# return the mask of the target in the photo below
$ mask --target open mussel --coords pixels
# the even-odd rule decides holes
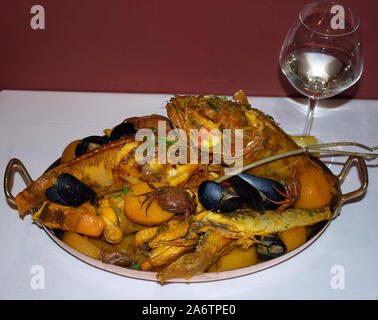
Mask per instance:
[[[240,196],[232,192],[218,183],[214,181],[206,180],[199,185],[198,192],[198,198],[200,202],[207,210],[211,210],[217,212],[230,212],[242,208],[242,200]]]
[[[233,176],[231,179],[231,185],[234,191],[235,191],[239,194],[243,201],[249,205],[252,208],[257,211],[261,213],[265,213],[265,207],[263,198],[258,190],[252,185],[247,181],[243,179],[238,176]]]
[[[276,258],[286,253],[287,249],[285,245],[281,239],[275,236],[255,236],[256,240],[258,240],[258,241],[255,245],[257,254],[260,259],[265,261],[271,259]]]
[[[100,146],[102,146],[126,136],[130,136],[136,133],[133,123],[127,122],[122,122],[122,123],[113,128],[109,136],[103,135],[105,136],[97,136],[95,135],[87,137],[81,140],[77,145],[75,151],[75,156],[77,157],[87,152],[95,149]]]
[[[122,137],[127,136],[127,137],[132,135],[136,133],[137,130],[134,128],[134,124],[130,122],[122,122],[122,123],[113,128],[113,129],[110,134],[109,139],[110,141],[114,141],[119,139]]]
[[[286,199],[286,198],[282,195],[286,193],[285,188],[282,184],[276,181],[265,178],[260,177],[247,174],[240,174],[231,178],[231,184],[234,191],[238,193],[246,203],[248,203],[252,208],[261,213],[264,213],[265,209],[275,210],[279,207],[278,203]]]
[[[78,179],[67,173],[65,173],[60,175],[57,179],[56,185],[49,188],[45,191],[46,198],[52,202],[58,203],[64,205],[73,206],[77,206],[82,204],[85,202],[94,200],[96,196],[96,192],[90,187],[85,184]]]
[[[265,209],[275,209],[279,206],[271,201],[278,202],[285,200],[285,199],[279,192],[284,194],[286,193],[284,185],[279,182],[273,180],[252,175],[246,174],[240,174],[236,176],[248,182],[252,186],[258,190],[264,201]]]
[[[45,191],[45,195],[48,200],[52,202],[67,206],[70,206],[70,204],[62,199],[62,197],[58,194],[56,185],[50,187]]]
[[[198,191],[198,198],[200,202],[207,210],[211,210],[219,212],[229,212],[243,208],[243,202],[253,209],[263,214],[267,208],[268,209],[273,210],[279,207],[278,203],[284,200],[285,188],[282,184],[276,181],[246,174],[240,174],[230,179],[230,184],[233,190],[233,192],[215,181],[206,180],[200,184]]]
[[[89,151],[93,150],[98,147],[106,144],[110,142],[107,136],[90,136],[81,140],[77,145],[75,151],[75,156],[77,157]]]

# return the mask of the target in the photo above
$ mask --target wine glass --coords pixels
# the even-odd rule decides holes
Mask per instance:
[[[308,4],[300,11],[299,16],[288,32],[283,43],[279,59],[281,69],[289,81],[299,92],[308,97],[308,110],[303,135],[309,136],[313,119],[314,110],[318,99],[324,99],[338,94],[355,84],[361,76],[363,65],[361,50],[359,27],[360,22],[359,18],[350,8],[338,3],[326,1],[321,1]]]

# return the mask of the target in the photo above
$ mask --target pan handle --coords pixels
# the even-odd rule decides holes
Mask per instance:
[[[18,171],[23,179],[26,185],[30,185],[33,181],[24,165],[23,164],[19,159],[15,158],[14,158],[9,161],[5,171],[4,178],[4,192],[8,202],[12,205],[17,207],[17,204],[14,196],[13,196],[11,191],[12,187],[12,183],[15,172]]]
[[[340,205],[342,205],[346,202],[358,197],[362,195],[366,192],[369,182],[368,177],[368,173],[366,164],[363,158],[359,157],[353,156],[349,157],[341,171],[337,177],[340,185],[344,182],[355,159],[357,159],[358,168],[361,175],[361,187],[353,191],[349,192],[345,194],[341,194]]]

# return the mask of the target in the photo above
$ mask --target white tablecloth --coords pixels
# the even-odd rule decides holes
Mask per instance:
[[[0,271],[0,299],[226,299],[378,299],[378,212],[377,205],[378,177],[377,160],[367,162],[370,182],[367,193],[361,199],[344,205],[340,216],[336,218],[322,236],[306,250],[278,266],[253,274],[229,280],[195,284],[171,284],[163,286],[155,283],[118,276],[89,266],[67,253],[58,246],[27,217],[21,221],[17,212],[8,205],[4,196],[0,204],[1,209],[0,238],[1,258]],[[87,136],[102,134],[103,129],[113,127],[127,117],[155,113],[165,114],[164,105],[171,95],[54,92],[32,91],[1,91],[0,96],[0,156],[2,177],[8,160],[14,157],[22,160],[33,178],[37,177],[54,161],[59,157],[64,147],[73,140]],[[325,100],[316,110],[312,133],[323,141],[357,141],[370,146],[378,145],[378,100]],[[303,98],[296,101],[286,98],[249,97],[252,105],[273,116],[288,133],[300,133],[303,129],[306,107]],[[351,172],[342,187],[344,193],[359,187],[360,181],[356,168],[352,168]],[[35,266],[42,266],[46,283],[35,286]],[[14,194],[25,187],[20,177],[16,177],[13,186]],[[337,173],[341,169],[340,165],[332,164],[330,169]],[[343,282],[338,281],[334,276],[343,276]],[[335,162],[342,162],[346,158],[337,158]]]

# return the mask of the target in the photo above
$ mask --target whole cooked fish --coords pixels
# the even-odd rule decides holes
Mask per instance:
[[[157,273],[157,279],[162,282],[175,278],[182,278],[189,279],[195,275],[205,272],[222,254],[226,250],[228,246],[232,245],[233,241],[230,239],[213,232],[207,232],[200,239],[194,252],[184,254],[175,261]]]
[[[217,213],[210,211],[205,211],[194,216],[190,231],[202,235],[202,241],[199,241],[194,251],[183,255],[178,259],[157,273],[157,278],[162,282],[176,278],[182,278],[189,279],[195,275],[205,272],[223,253],[228,252],[229,246],[236,245],[244,245],[248,247],[256,242],[256,236],[266,236],[290,229],[295,227],[306,226],[310,226],[322,221],[331,219],[332,214],[329,206],[317,209],[297,209],[293,208],[287,209],[283,214],[277,211],[268,210],[263,214],[247,209],[229,213]]]
[[[133,166],[135,160],[133,156],[133,152],[140,143],[122,139],[96,149],[70,161],[62,164],[46,172],[32,183],[16,196],[16,200],[20,216],[24,217],[30,210],[41,206],[46,199],[45,192],[49,187],[55,185],[57,178],[64,173],[68,173],[72,175],[94,189],[98,195],[103,195],[107,193],[121,189],[123,184],[129,179],[137,179],[140,175]]]
[[[167,113],[174,127],[185,130],[187,136],[190,137],[190,129],[207,130],[212,138],[214,138],[210,130],[217,129],[221,132],[225,129],[243,129],[243,148],[242,152],[244,165],[274,155],[298,149],[299,147],[290,136],[283,131],[271,117],[258,109],[252,108],[243,92],[239,91],[234,97],[235,101],[230,100],[212,95],[208,96],[201,95],[197,96],[175,96],[166,105]],[[310,159],[307,155],[302,154],[271,162],[253,169],[249,173],[279,181],[291,179],[295,173],[299,174],[300,172],[305,170],[309,167],[315,167],[320,171],[322,170],[315,164]]]
[[[252,239],[257,235],[262,236],[284,231],[296,227],[309,226],[331,218],[332,214],[329,206],[316,209],[306,209],[290,208],[281,213],[276,210],[267,210],[262,214],[251,209],[244,209],[239,211],[228,213],[217,213],[210,211],[203,212],[195,216],[191,227],[198,232],[203,232],[210,230],[226,237],[236,239]]]

